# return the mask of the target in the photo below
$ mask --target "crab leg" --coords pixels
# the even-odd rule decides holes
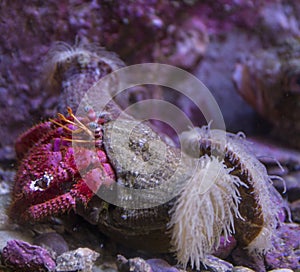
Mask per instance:
[[[32,206],[26,210],[25,214],[21,214],[26,220],[31,219],[35,221],[39,221],[47,217],[63,213],[72,209],[75,209],[75,204],[76,202],[72,195],[69,192],[59,196],[51,199],[42,203],[38,204]]]

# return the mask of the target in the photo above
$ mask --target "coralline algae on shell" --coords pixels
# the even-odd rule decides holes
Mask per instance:
[[[41,247],[29,244],[29,243],[19,240],[12,240],[7,242],[7,245],[3,249],[1,256],[2,261],[6,266],[11,268],[15,271],[29,272],[44,271],[54,271],[56,266],[55,262],[51,257],[49,252],[45,249]]]

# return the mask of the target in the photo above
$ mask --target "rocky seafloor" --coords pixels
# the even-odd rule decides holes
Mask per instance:
[[[274,185],[283,198],[291,214],[283,215],[281,227],[277,229],[276,238],[273,242],[274,249],[264,256],[250,255],[245,251],[232,245],[220,249],[208,258],[207,265],[200,271],[300,271],[300,153],[299,148],[300,122],[299,60],[300,6],[296,1],[271,0],[265,1],[143,1],[78,1],[28,1],[24,3],[5,1],[0,3],[1,24],[0,31],[1,69],[0,104],[0,167],[0,227],[1,269],[5,271],[180,271],[184,268],[178,266],[172,254],[158,254],[130,249],[111,240],[74,213],[52,219],[50,223],[27,225],[18,225],[8,218],[7,208],[10,204],[10,192],[18,164],[14,150],[14,144],[19,134],[38,122],[55,115],[59,92],[48,88],[44,78],[47,65],[46,53],[55,41],[62,41],[73,45],[76,40],[88,40],[117,53],[126,64],[149,62],[167,63],[187,70],[196,75],[210,90],[220,106],[228,131],[233,132],[243,131],[252,143],[253,151],[266,166],[270,175],[277,175],[284,178],[285,184],[280,180],[274,180]],[[196,126],[203,124],[190,101],[167,89],[159,95],[183,109]],[[133,91],[123,107],[140,99]],[[145,94],[150,98],[154,94]]]

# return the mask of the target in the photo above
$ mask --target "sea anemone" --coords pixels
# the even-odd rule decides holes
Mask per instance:
[[[220,238],[223,233],[226,239],[234,233],[234,218],[237,217],[242,220],[238,207],[241,199],[238,186],[247,186],[236,177],[229,174],[231,170],[221,161],[217,158],[206,155],[200,158],[199,167],[195,175],[189,180],[177,201],[174,207],[174,212],[170,223],[173,227],[172,236],[172,241],[173,245],[176,250],[177,259],[186,267],[190,260],[192,268],[200,269],[200,260],[205,261],[205,256],[208,252],[212,252],[220,243]]]
[[[52,92],[60,94],[58,107],[57,110],[64,113],[67,107],[71,107],[74,112],[82,100],[87,91],[102,78],[108,74],[120,68],[126,66],[115,53],[106,51],[105,48],[84,41],[80,42],[76,42],[74,46],[71,46],[63,42],[56,42],[50,49],[46,57],[45,66],[45,79],[47,88]]]
[[[240,134],[236,135],[228,133],[225,134],[225,145],[220,145],[222,131],[212,130],[208,127],[197,128],[185,133],[182,138],[194,158],[195,152],[194,144],[200,157],[198,166],[193,175],[184,186],[171,212],[172,216],[169,225],[171,232],[171,240],[178,262],[186,267],[189,262],[191,267],[199,270],[201,262],[205,264],[206,255],[212,253],[220,244],[222,234],[227,242],[230,235],[235,237],[240,245],[246,247],[250,253],[259,254],[264,253],[272,248],[271,239],[278,222],[277,215],[279,209],[272,204],[272,190],[271,179],[268,175],[264,166],[252,154],[245,139]]]

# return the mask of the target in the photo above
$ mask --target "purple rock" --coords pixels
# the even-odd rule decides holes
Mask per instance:
[[[153,272],[179,272],[179,270],[174,267],[173,267],[168,263],[165,261],[161,259],[149,259],[146,261],[151,267]]]
[[[299,237],[300,230],[300,226],[296,224],[284,224],[277,230],[277,234],[273,241],[273,246],[274,246],[273,250],[267,253],[265,257],[265,261],[269,269],[281,268],[300,269],[300,258],[299,254],[300,246],[300,235]]]
[[[134,272],[154,272],[151,266],[143,259],[138,257],[129,259],[127,259],[123,256],[122,255],[118,255],[117,257],[117,261],[118,271],[123,272],[131,271]]]
[[[225,259],[229,256],[232,251],[236,246],[237,244],[235,239],[233,238],[235,237],[229,237],[227,242],[223,236],[221,238],[219,247],[217,248],[215,252],[213,252],[213,255],[217,256],[218,258]]]
[[[55,252],[56,256],[58,256],[64,253],[65,252],[69,251],[69,249],[68,245],[64,239],[60,234],[53,232],[49,232],[51,233],[44,233],[38,236],[34,239],[34,244],[42,247],[50,251],[51,252]]]
[[[255,254],[249,254],[248,250],[239,247],[234,250],[233,250],[232,254],[233,264],[236,266],[243,266],[248,267],[258,272],[264,272],[266,271],[263,258],[262,257]]]
[[[19,240],[9,240],[7,244],[2,251],[1,257],[3,264],[10,268],[11,268],[15,271],[31,272],[36,271],[54,271],[56,266],[55,262],[51,257],[48,251],[41,247],[32,245],[26,242]]]

